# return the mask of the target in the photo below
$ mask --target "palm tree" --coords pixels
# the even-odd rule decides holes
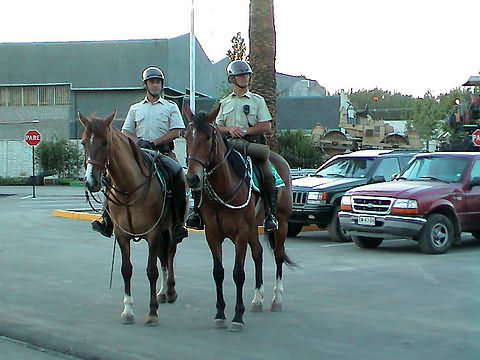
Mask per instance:
[[[276,133],[276,72],[275,68],[276,48],[276,39],[274,19],[274,11],[273,0],[250,0],[249,35],[249,45],[250,51],[249,58],[253,73],[251,89],[265,98],[267,105],[272,116],[272,136],[268,136],[268,143],[273,150],[277,150]]]

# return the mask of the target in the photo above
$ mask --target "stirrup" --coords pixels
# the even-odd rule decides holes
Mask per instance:
[[[189,228],[191,228],[197,230],[202,230],[204,229],[204,225],[200,215],[196,212],[192,212],[188,218],[186,222],[186,226]]]
[[[264,231],[268,231],[266,232],[278,230],[278,222],[274,215],[272,214],[268,216],[267,216],[264,221]]]
[[[96,220],[91,223],[92,229],[93,230],[100,233],[102,235],[106,237],[111,237],[113,233],[113,227],[110,228],[105,220],[99,221],[100,220]]]

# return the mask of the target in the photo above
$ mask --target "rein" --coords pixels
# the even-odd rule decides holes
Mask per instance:
[[[216,151],[217,145],[217,128],[211,124],[208,124],[213,128],[211,149],[209,153],[208,162],[206,163],[194,156],[188,156],[186,161],[190,160],[198,162],[203,167],[204,189],[211,200],[214,200],[224,206],[231,209],[241,209],[246,207],[250,201],[252,190],[253,183],[252,185],[253,167],[249,156],[245,162],[245,168],[244,175],[228,194],[227,200],[223,200],[215,191],[213,186],[208,179],[215,171],[227,161],[233,150],[242,157],[240,153],[231,147],[229,147],[222,160],[215,164],[211,170],[208,170],[208,168]],[[247,181],[247,176],[249,180],[248,183],[249,188],[248,195],[246,202],[238,206],[229,204],[237,195],[237,193],[243,183]]]

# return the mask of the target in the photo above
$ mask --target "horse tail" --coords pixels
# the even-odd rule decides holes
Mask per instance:
[[[271,231],[269,232],[264,232],[265,236],[267,239],[271,250],[274,252],[276,247],[276,240],[275,231]],[[286,264],[287,266],[292,267],[297,267],[298,265],[293,261],[290,258],[287,254],[285,250],[284,249],[283,254],[282,262]]]

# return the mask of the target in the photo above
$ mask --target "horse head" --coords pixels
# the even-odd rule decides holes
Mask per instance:
[[[83,126],[84,130],[82,135],[81,142],[84,148],[86,163],[85,182],[88,189],[93,192],[98,192],[101,187],[101,183],[100,179],[106,163],[108,154],[108,150],[110,139],[109,134],[111,129],[110,126],[117,112],[115,111],[105,118],[97,118],[92,116],[86,117],[79,112],[79,120]]]
[[[189,122],[185,135],[187,147],[187,160],[188,170],[186,178],[188,186],[193,190],[198,190],[202,188],[203,184],[203,179],[202,172],[214,166],[218,156],[217,137],[220,136],[214,123],[219,111],[219,105],[209,113],[201,112],[197,114],[192,113],[189,106],[185,104],[183,110]]]

